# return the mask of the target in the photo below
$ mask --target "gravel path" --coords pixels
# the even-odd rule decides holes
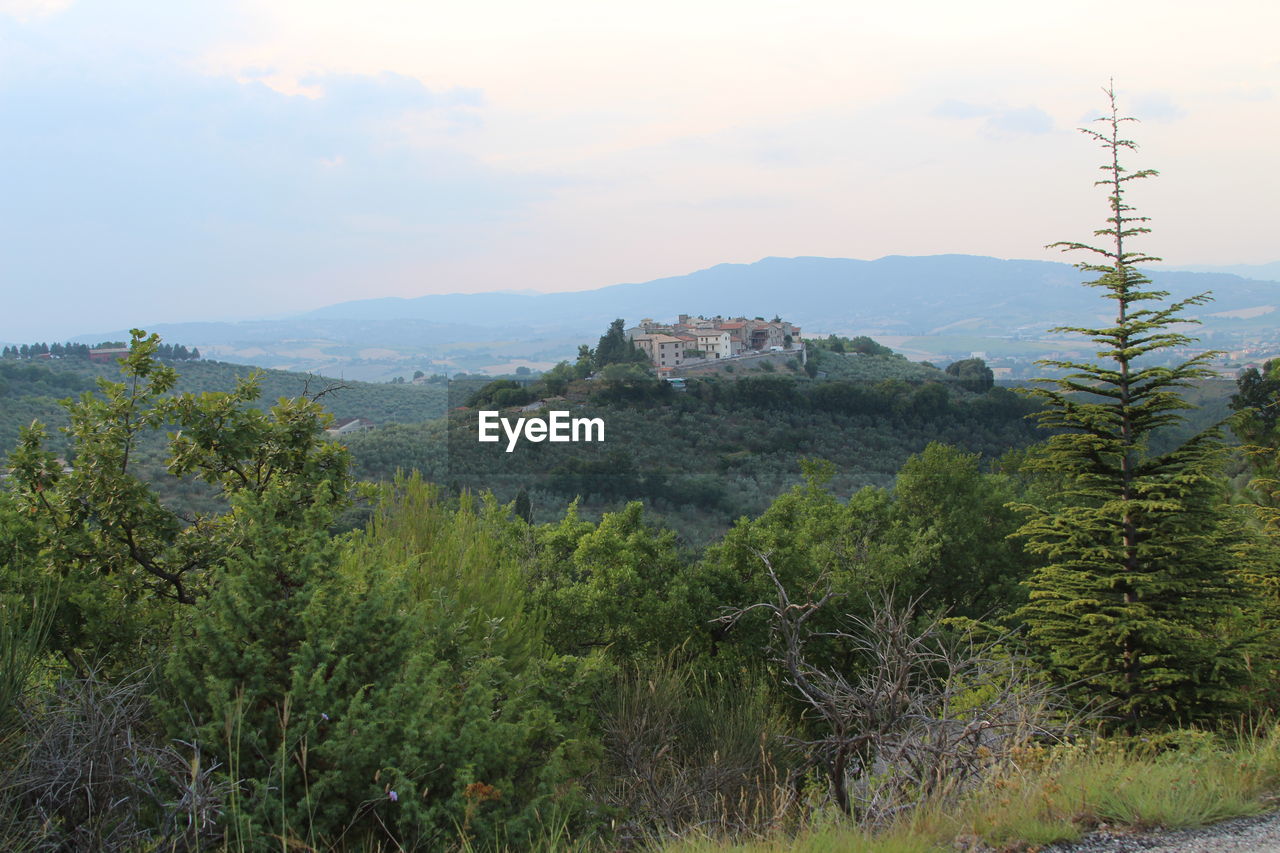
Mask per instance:
[[[1280,853],[1280,810],[1259,815],[1229,820],[1208,826],[1194,829],[1144,834],[1115,834],[1104,831],[1094,833],[1077,843],[1066,845],[1055,845],[1043,849],[1043,853],[1160,853]]]

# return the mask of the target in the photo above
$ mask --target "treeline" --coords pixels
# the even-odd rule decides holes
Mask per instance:
[[[3,347],[0,351],[0,357],[7,359],[36,359],[44,357],[81,359],[88,360],[92,349],[123,349],[126,345],[124,341],[104,342],[91,346],[86,344],[69,342],[48,344],[44,343],[23,344]],[[184,361],[199,360],[201,356],[198,348],[194,347],[189,350],[185,345],[177,344],[161,343],[157,350],[156,357],[164,361]]]
[[[855,354],[881,356],[896,356],[892,349],[881,344],[867,336],[858,336],[851,338],[832,334],[825,338],[806,339],[805,343],[808,348],[816,350],[824,350],[840,354]]]

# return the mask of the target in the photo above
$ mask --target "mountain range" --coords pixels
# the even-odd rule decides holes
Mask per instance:
[[[1050,329],[1105,322],[1106,305],[1097,291],[1080,285],[1088,276],[1069,264],[963,255],[890,256],[871,261],[820,257],[768,258],[749,264],[722,264],[685,275],[583,291],[539,294],[520,292],[433,295],[348,301],[285,318],[234,323],[180,323],[149,329],[219,359],[377,380],[414,372],[503,371],[524,364],[538,368],[575,355],[577,344],[594,341],[617,316],[631,325],[643,318],[674,319],[676,314],[781,317],[801,326],[805,334],[868,334],[915,358],[947,359],[981,351],[991,358],[1032,358],[1071,347],[1070,340]],[[1280,283],[1223,272],[1148,270],[1155,284],[1180,299],[1211,290],[1215,301],[1190,312],[1204,323],[1193,333],[1213,349],[1265,351],[1278,345],[1276,308],[1280,305]],[[82,336],[87,342],[123,336],[119,331]],[[1258,269],[1269,275],[1273,264]]]

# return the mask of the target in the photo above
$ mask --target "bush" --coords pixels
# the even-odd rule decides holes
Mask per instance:
[[[492,507],[478,515],[465,504],[453,512],[439,504],[435,490],[415,479],[387,498],[367,530],[345,542],[329,539],[318,516],[298,531],[270,524],[272,512],[245,504],[253,534],[229,562],[214,594],[201,605],[192,632],[178,643],[168,668],[177,696],[170,715],[175,734],[185,732],[187,714],[195,719],[200,746],[224,765],[232,789],[227,830],[240,842],[279,836],[329,842],[342,838],[392,837],[409,848],[439,849],[462,840],[484,847],[534,838],[545,820],[580,827],[586,819],[586,800],[573,780],[586,773],[597,748],[587,729],[587,708],[609,672],[599,660],[546,655],[537,621],[522,616],[521,592],[498,550],[502,533]]]

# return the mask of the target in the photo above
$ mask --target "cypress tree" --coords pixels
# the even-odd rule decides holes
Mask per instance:
[[[1206,351],[1179,363],[1169,351],[1195,341],[1171,328],[1190,321],[1183,312],[1210,300],[1208,293],[1170,302],[1135,266],[1160,259],[1130,249],[1130,241],[1150,230],[1125,199],[1130,182],[1157,175],[1153,170],[1130,171],[1121,164],[1122,153],[1138,146],[1120,135],[1124,124],[1135,119],[1118,116],[1114,91],[1105,89],[1111,105],[1102,130],[1080,129],[1108,154],[1102,170],[1110,208],[1107,226],[1094,232],[1099,244],[1056,242],[1050,248],[1089,252],[1095,259],[1077,266],[1099,277],[1090,282],[1114,310],[1114,322],[1099,328],[1066,327],[1054,330],[1084,335],[1098,346],[1096,362],[1040,361],[1067,372],[1031,391],[1047,404],[1038,416],[1043,426],[1057,430],[1032,465],[1057,476],[1064,486],[1051,505],[1022,506],[1030,515],[1019,533],[1047,563],[1029,579],[1030,602],[1019,612],[1054,670],[1093,698],[1105,701],[1130,732],[1154,724],[1202,719],[1229,709],[1246,674],[1246,643],[1232,627],[1242,592],[1231,571],[1229,539],[1233,528],[1222,505],[1215,465],[1222,444],[1216,427],[1165,453],[1150,453],[1147,442],[1155,430],[1179,423],[1189,407],[1180,390],[1210,373],[1206,364],[1217,354]]]
[[[521,488],[516,496],[514,504],[514,513],[516,517],[529,524],[533,524],[533,512],[531,500],[526,490]]]

